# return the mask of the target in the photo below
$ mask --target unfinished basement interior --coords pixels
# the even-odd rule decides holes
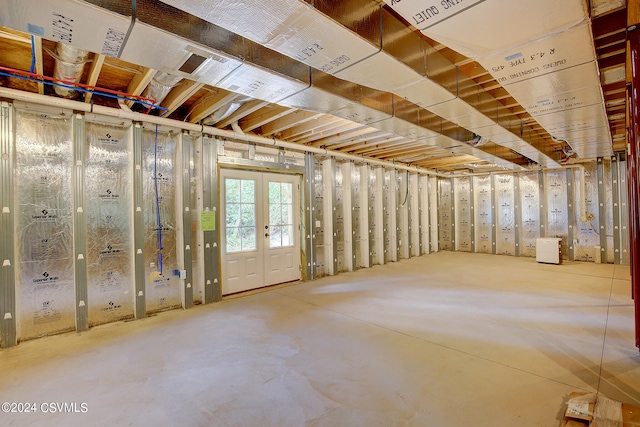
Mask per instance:
[[[462,426],[640,426],[640,0],[198,0],[0,0],[0,424],[10,426]]]

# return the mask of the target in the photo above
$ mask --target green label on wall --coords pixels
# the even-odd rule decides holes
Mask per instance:
[[[201,215],[201,230],[204,231],[215,231],[216,229],[216,220],[215,211],[211,212],[202,212]]]

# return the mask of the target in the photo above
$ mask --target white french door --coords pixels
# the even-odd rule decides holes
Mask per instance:
[[[222,294],[229,294],[300,279],[300,212],[299,175],[294,175],[227,169],[221,169],[221,238]]]

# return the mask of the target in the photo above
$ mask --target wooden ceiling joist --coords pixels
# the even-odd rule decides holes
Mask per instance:
[[[295,110],[288,107],[280,106],[272,106],[272,108],[264,108],[244,118],[240,122],[240,126],[246,133],[287,115],[292,114]]]
[[[184,79],[176,85],[169,93],[161,104],[163,107],[167,108],[168,111],[166,115],[170,115],[172,113],[194,94],[204,86],[204,84],[195,81]]]
[[[270,103],[265,101],[259,100],[254,100],[246,102],[242,105],[234,112],[228,117],[220,122],[216,124],[216,127],[221,128],[227,127],[233,123],[238,121],[245,117],[269,104]]]
[[[215,94],[208,93],[205,95],[193,105],[187,114],[188,121],[192,123],[197,123],[214,113],[216,111],[230,103],[240,95],[219,88]]]
[[[141,67],[140,73],[136,73],[130,83],[129,83],[127,91],[129,94],[138,96],[141,95],[144,90],[148,85],[158,71],[154,69],[149,68]],[[126,105],[130,107],[135,103],[132,101],[127,101]]]
[[[87,79],[86,84],[90,86],[95,86],[98,80],[99,75],[102,69],[105,59],[105,55],[95,54],[89,72]],[[85,103],[90,103],[92,98],[93,92],[85,92]]]
[[[324,114],[320,113],[298,110],[290,114],[263,125],[261,129],[263,135],[270,136],[318,118]]]

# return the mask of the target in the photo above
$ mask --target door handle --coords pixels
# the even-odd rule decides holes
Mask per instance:
[[[265,237],[269,237],[271,235],[269,233],[265,233]]]

